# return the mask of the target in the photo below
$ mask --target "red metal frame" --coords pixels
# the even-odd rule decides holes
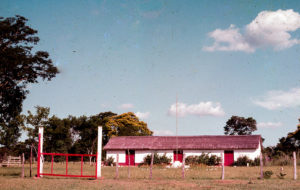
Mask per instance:
[[[97,161],[96,161],[95,170],[95,175],[83,175],[83,157],[96,157],[96,160],[97,160],[97,154],[74,154],[56,153],[40,153],[40,144],[39,142],[38,157],[38,166],[37,177],[40,177],[40,175],[49,176],[55,176],[72,177],[82,177],[97,178]],[[81,174],[79,175],[69,175],[68,172],[68,157],[70,157],[71,156],[76,156],[81,157]],[[65,156],[66,158],[66,174],[57,174],[53,173],[53,163],[54,161],[53,157],[56,156]],[[40,173],[40,156],[42,156],[43,155],[47,155],[51,156],[51,173]]]

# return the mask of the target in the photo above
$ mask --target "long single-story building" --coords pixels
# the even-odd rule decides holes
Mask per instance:
[[[198,156],[204,153],[221,157],[221,153],[223,153],[224,162],[226,166],[232,165],[234,161],[236,161],[238,157],[247,156],[251,159],[254,159],[260,156],[262,146],[261,135],[227,136],[221,135],[219,136],[144,136],[128,136],[112,137],[104,148],[107,158],[113,157],[116,162],[117,153],[119,156],[119,165],[137,165],[143,162],[145,156],[154,152],[162,155],[164,154],[172,159],[171,163],[178,161],[182,162],[183,154],[185,154],[185,157],[192,156]]]

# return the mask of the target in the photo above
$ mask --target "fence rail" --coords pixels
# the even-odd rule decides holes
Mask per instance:
[[[8,156],[6,161],[5,159],[1,164],[1,166],[8,166],[6,167],[15,166],[21,166],[21,156],[16,157],[10,156]]]

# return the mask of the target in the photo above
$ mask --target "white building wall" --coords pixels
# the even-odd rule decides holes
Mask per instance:
[[[259,148],[257,149],[249,149],[233,150],[234,154],[234,160],[236,161],[238,157],[246,156],[251,159],[253,160],[258,157],[260,156],[261,149],[259,144]],[[223,153],[223,159],[224,157],[224,150],[184,150],[183,152],[185,155],[185,157],[192,156],[200,156],[202,153],[209,154],[209,156],[214,155],[221,157],[221,153]]]
[[[165,154],[166,154],[166,156],[172,159],[172,163],[173,161],[173,150],[159,150],[155,151],[147,150],[136,150],[135,153],[135,163],[142,163],[144,161],[144,157],[148,156],[146,155],[151,155],[152,151],[154,153],[156,153],[161,156]]]
[[[224,153],[224,150],[185,150],[184,149],[183,154],[185,154],[185,157],[192,156],[199,156],[204,153],[210,155],[208,156],[215,155],[219,157],[221,157],[221,153]]]
[[[234,150],[234,159],[235,161],[240,157],[246,156],[251,159],[253,160],[258,157],[260,156],[261,150],[261,146],[259,143],[259,147],[256,149],[249,149],[241,150],[243,149],[239,150]]]
[[[173,163],[174,154],[173,153],[174,150],[159,150],[155,152],[157,153],[157,154],[161,156],[165,155],[164,154],[169,158],[171,158],[171,163]]]
[[[247,156],[251,159],[253,160],[258,157],[259,157],[261,151],[261,147],[260,144],[258,149],[251,149],[233,150],[234,152],[234,160],[236,161],[238,157]],[[224,156],[224,150],[182,150],[185,155],[185,157],[192,156],[199,156],[203,153],[211,155],[215,155],[221,158],[221,154],[222,152]],[[112,151],[108,150],[107,153],[106,158],[113,157],[115,162],[116,162],[117,153],[119,153],[119,163],[125,163],[126,159],[126,154],[124,150],[116,151]],[[153,151],[149,150],[136,150],[135,153],[135,163],[141,163],[144,161],[144,157],[151,154],[152,152]],[[173,157],[174,159],[173,151],[175,150],[157,150],[153,152],[156,153],[162,156],[162,155],[166,154],[167,157],[171,158],[171,163],[173,163]]]
[[[135,163],[142,163],[144,159],[144,157],[145,157],[149,154],[151,154],[151,151],[147,150],[136,150],[135,153]]]
[[[107,150],[106,158],[112,157],[114,158],[114,162],[118,161],[117,160],[117,154],[119,154],[119,163],[125,163],[126,159],[126,154],[125,150],[116,151],[114,150]]]

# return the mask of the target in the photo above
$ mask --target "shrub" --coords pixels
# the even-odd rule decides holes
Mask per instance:
[[[209,156],[208,154],[203,153],[199,156],[188,156],[185,161],[186,164],[189,165],[204,164],[210,166],[214,165],[218,165],[220,163],[221,159],[221,158],[216,156],[216,155]]]
[[[106,160],[105,158],[104,165],[110,166],[113,165],[115,165],[114,160],[114,158],[112,157],[108,157]]]
[[[260,164],[260,158],[258,157],[256,158],[255,158],[253,162],[253,166],[259,166]]]
[[[273,174],[273,172],[269,170],[264,172],[263,171],[263,175],[264,179],[270,179]]]
[[[247,166],[247,163],[249,163],[249,166],[256,166],[260,165],[260,158],[256,158],[253,160],[247,157],[247,156],[243,156],[236,159],[238,160],[234,162],[234,165],[237,166]]]
[[[153,164],[169,164],[171,162],[171,158],[167,157],[166,154],[162,155],[158,155],[156,152],[154,155]],[[150,165],[151,163],[151,154],[149,154],[145,157],[144,158],[143,164],[145,164]]]

